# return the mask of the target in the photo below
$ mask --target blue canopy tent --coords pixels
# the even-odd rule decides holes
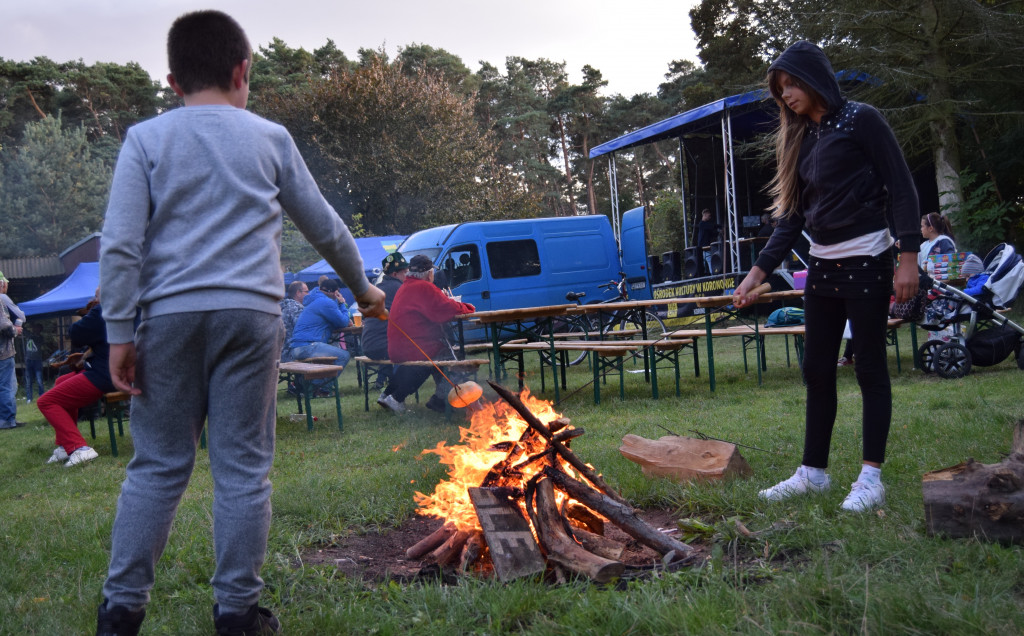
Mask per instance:
[[[389,236],[355,238],[356,244],[364,263],[364,270],[369,280],[374,280],[381,271],[381,262],[387,254],[394,252],[405,239],[405,235],[391,235]],[[315,283],[322,274],[334,278],[341,279],[338,275],[325,260],[321,260],[316,263],[298,272],[292,280],[299,280],[309,283]],[[343,295],[349,304],[355,300],[347,288],[343,288]]]
[[[88,302],[94,298],[96,290],[99,285],[99,264],[95,262],[89,263],[80,263],[72,273],[58,286],[33,300],[20,303],[19,306],[28,317],[39,319],[58,317],[74,313],[85,306]]]

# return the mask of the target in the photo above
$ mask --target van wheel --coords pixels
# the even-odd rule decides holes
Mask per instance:
[[[936,373],[942,378],[951,379],[961,378],[967,375],[972,368],[970,354],[965,346],[957,342],[949,342],[938,348],[935,354],[933,365]]]

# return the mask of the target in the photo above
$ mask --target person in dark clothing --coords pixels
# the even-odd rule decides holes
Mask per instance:
[[[385,307],[390,311],[392,303],[399,288],[405,280],[409,267],[408,263],[402,254],[396,251],[386,256],[382,261],[383,274],[376,286],[385,293]],[[388,360],[388,344],[387,321],[371,319],[364,321],[361,342],[363,354],[373,360]],[[388,384],[393,376],[393,368],[389,366],[379,370],[376,379],[375,388],[383,388]]]
[[[780,126],[776,136],[777,173],[771,184],[772,212],[779,224],[752,268],[734,292],[734,305],[743,308],[758,298],[753,290],[779,265],[805,229],[812,239],[805,293],[806,338],[803,370],[807,388],[805,440],[802,464],[792,477],[759,493],[762,498],[775,502],[799,494],[825,492],[831,487],[827,469],[831,436],[837,413],[836,360],[846,320],[850,321],[855,352],[855,371],[862,395],[863,468],[841,508],[850,511],[866,511],[885,504],[881,474],[891,417],[891,392],[884,340],[891,292],[900,303],[909,299],[918,289],[917,256],[920,242],[918,198],[911,175],[891,128],[875,108],[843,98],[830,63],[820,47],[802,40],[789,47],[769,68],[767,84],[780,109]],[[893,239],[887,220],[889,206],[902,253],[894,274],[892,253]]]
[[[702,252],[705,265],[705,273],[712,273],[711,254],[710,250],[703,249],[712,245],[718,238],[721,228],[714,220],[710,210],[704,209],[702,213],[701,221],[697,223],[697,246]]]
[[[766,213],[761,215],[761,224],[757,236],[761,238],[769,238],[775,229],[775,222],[771,219],[771,215]]]
[[[79,409],[97,402],[104,394],[115,390],[111,380],[109,365],[109,347],[106,337],[106,324],[103,318],[101,307],[97,302],[83,318],[71,325],[68,331],[72,347],[78,348],[89,347],[89,355],[84,358],[84,365],[81,369],[58,377],[53,388],[43,394],[37,401],[38,409],[55,430],[57,446],[46,463],[64,462],[66,468],[98,458],[98,453],[88,445],[78,429],[77,422]]]

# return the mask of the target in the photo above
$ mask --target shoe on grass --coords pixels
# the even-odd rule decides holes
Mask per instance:
[[[830,488],[830,478],[826,473],[824,481],[820,484],[813,483],[807,476],[805,467],[801,465],[791,477],[773,486],[758,493],[760,498],[770,501],[781,501],[794,496],[809,494],[817,494],[827,492]]]
[[[441,414],[446,414],[446,401],[436,395],[431,395],[425,405],[428,409]]]
[[[214,618],[216,633],[220,636],[261,636],[281,633],[281,626],[279,621],[270,610],[254,604],[243,613],[220,614],[218,605],[214,605]]]
[[[407,410],[406,406],[401,402],[400,402],[391,395],[382,393],[377,399],[377,403],[382,407],[396,414],[404,414]]]
[[[11,422],[6,422],[0,423],[0,430],[13,429],[18,427],[18,423],[14,421],[9,421]]]
[[[852,512],[866,512],[880,507],[885,504],[885,491],[884,486],[881,482],[872,484],[858,480],[853,483],[851,491],[841,505],[841,509]]]
[[[853,360],[844,356],[838,359],[837,364],[838,367],[850,366],[854,364]]]
[[[98,609],[96,636],[136,636],[139,632],[142,623],[146,613],[145,609],[131,611],[121,606],[108,606],[108,601],[105,599]]]
[[[62,446],[57,446],[53,452],[51,456],[46,463],[50,464],[65,461],[70,457]]]
[[[70,467],[90,461],[98,457],[98,454],[95,450],[88,446],[84,446],[77,449],[69,455],[64,467]]]

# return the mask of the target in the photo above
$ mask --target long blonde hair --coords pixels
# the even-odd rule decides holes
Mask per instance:
[[[770,70],[767,77],[768,88],[780,109],[780,122],[775,134],[775,150],[777,166],[776,174],[769,183],[767,190],[774,200],[768,210],[774,219],[785,219],[797,212],[799,205],[798,159],[806,128],[811,119],[806,115],[799,115],[792,111],[782,99],[782,90],[779,84],[779,70]],[[825,100],[804,81],[791,74],[792,82],[818,105],[825,105]]]

